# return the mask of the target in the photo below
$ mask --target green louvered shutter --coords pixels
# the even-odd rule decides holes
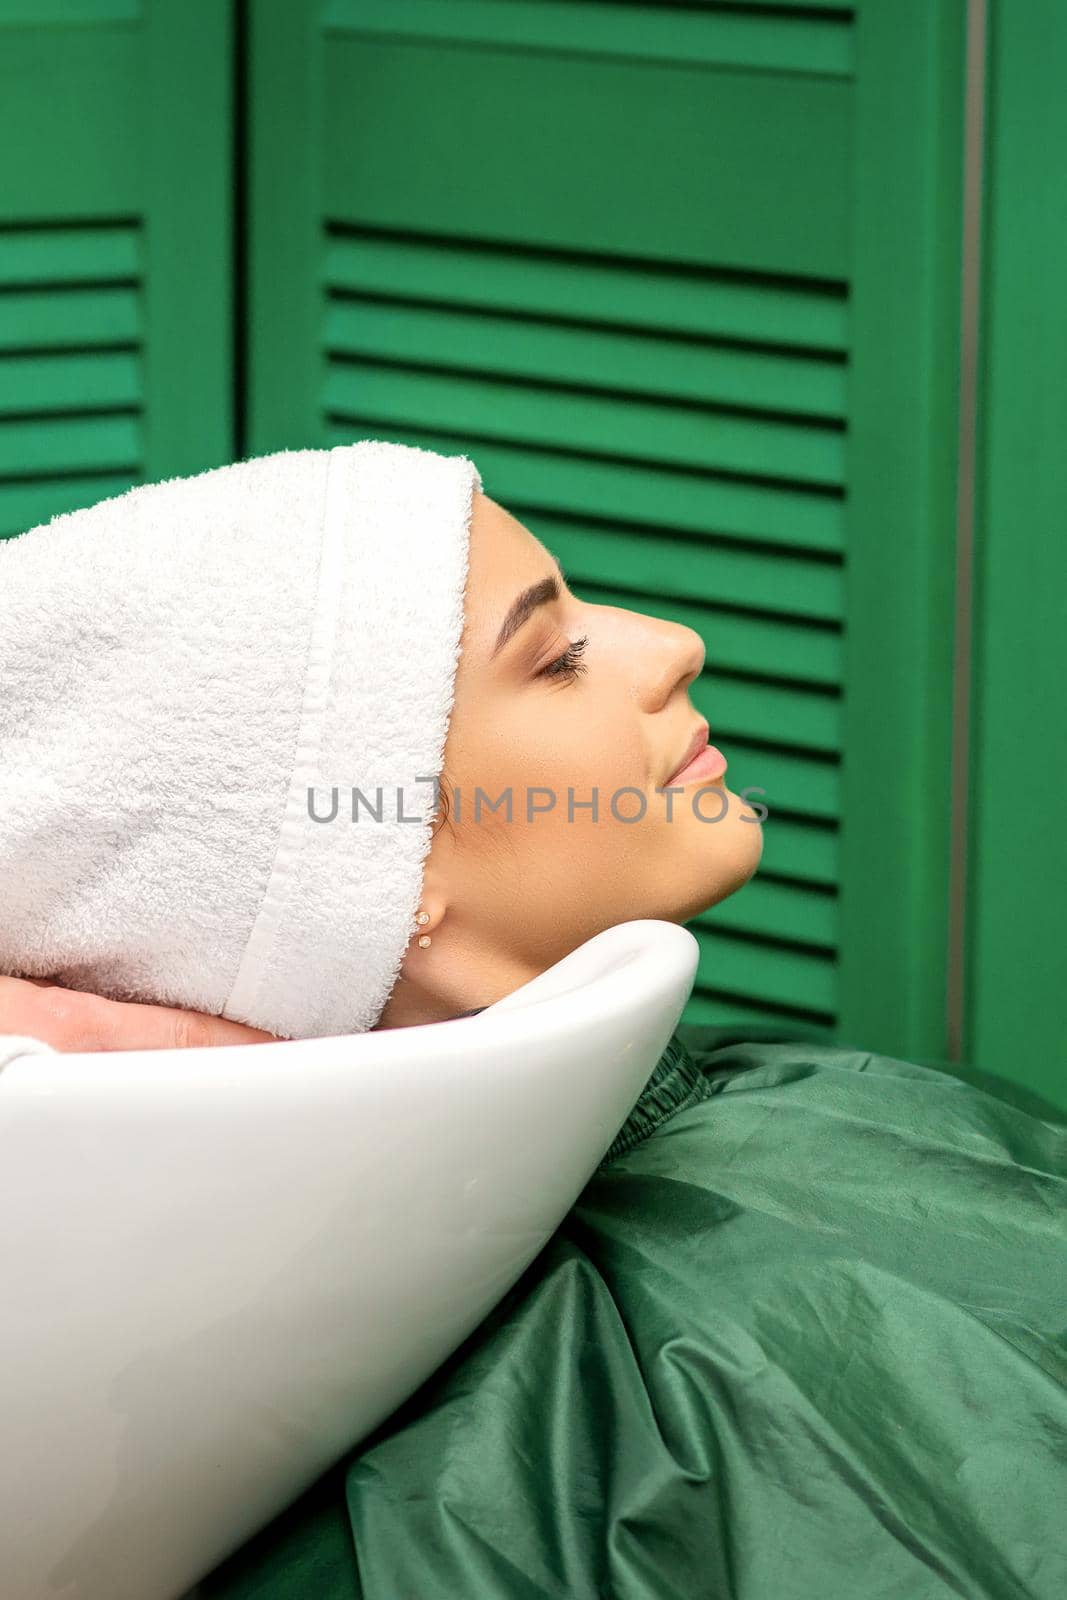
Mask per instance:
[[[0,0],[0,537],[10,537],[55,515],[121,492],[135,483],[198,470],[231,459],[233,398],[230,234],[232,121],[230,7],[222,0]]]
[[[708,665],[690,695],[730,758],[730,788],[754,787],[769,811],[761,870],[742,892],[694,921],[702,958],[687,1020],[766,1022],[901,1054],[943,1055],[949,792],[954,463],[963,5],[935,0],[670,5],[522,0],[328,0],[318,7],[270,0],[251,14],[250,450],[380,437],[474,456],[490,493],[560,556],[578,595],[679,619],[704,636]]]
[[[1001,0],[991,7],[983,218],[985,238],[977,497],[975,643],[971,809],[972,857],[966,1059],[1043,1095],[1067,1112],[1067,939],[1064,934],[1067,851],[1063,799],[1067,786],[1067,539],[1067,387],[1064,376],[1067,330],[1067,205],[1063,153],[1067,146],[1067,99],[1062,76],[1067,54],[1067,10],[1060,0],[1033,0],[1025,8]]]

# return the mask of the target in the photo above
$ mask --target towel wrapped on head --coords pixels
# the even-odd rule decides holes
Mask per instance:
[[[473,494],[482,479],[471,460],[373,439],[334,448],[283,451],[131,490],[28,531],[0,548],[0,973],[39,977],[115,999],[173,1005],[220,1015],[286,1037],[328,1036],[374,1028],[393,989],[415,923],[460,655]],[[352,789],[364,796],[353,818]]]

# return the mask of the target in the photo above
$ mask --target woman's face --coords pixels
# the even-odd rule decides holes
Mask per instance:
[[[399,1026],[445,1018],[504,997],[603,929],[626,920],[649,917],[683,923],[746,883],[760,861],[763,836],[753,808],[728,790],[723,779],[695,779],[669,795],[662,792],[702,722],[687,695],[706,658],[702,638],[687,627],[621,608],[582,601],[569,591],[553,556],[522,524],[486,495],[474,493],[465,622],[443,769],[447,818],[438,823],[425,869],[422,900],[431,947],[411,941],[398,982],[378,1026]],[[521,592],[542,585],[522,617],[504,623]],[[585,648],[568,659],[567,648],[583,637]]]

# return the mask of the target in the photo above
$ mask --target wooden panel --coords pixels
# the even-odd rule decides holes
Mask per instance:
[[[439,237],[467,237],[822,278],[841,277],[848,266],[850,81],[607,59],[592,63],[581,55],[469,47],[332,32],[323,56],[323,214],[382,229],[406,229]]]
[[[853,226],[851,411],[848,498],[851,509],[846,566],[846,679],[841,856],[841,1031],[896,1057],[947,1056],[947,926],[952,730],[951,714],[961,215],[964,5],[958,0],[866,0],[857,13],[855,161],[866,179],[857,192]]]
[[[31,220],[129,217],[143,213],[147,180],[143,120],[146,93],[144,31],[104,12],[90,27],[56,19],[41,24],[9,9],[7,22],[0,12],[0,216]]]
[[[1067,791],[1067,736],[1064,704],[1067,574],[1064,519],[1067,502],[1067,398],[1063,372],[1067,337],[1067,229],[1062,152],[1067,145],[1067,100],[1063,94],[1062,65],[1067,55],[1067,11],[1047,0],[1022,10],[999,6],[991,16],[988,116],[989,182],[985,212],[987,272],[980,391],[982,411],[977,541],[979,583],[971,721],[974,743],[970,805],[973,869],[970,882],[966,1057],[974,1066],[1012,1079],[1067,1109],[1067,943],[1062,926],[1067,857],[1062,795]]]
[[[5,152],[0,184],[0,536],[7,536],[141,482],[195,471],[233,458],[230,212],[232,202],[230,5],[209,0],[107,0],[29,5],[0,0],[0,136]]]

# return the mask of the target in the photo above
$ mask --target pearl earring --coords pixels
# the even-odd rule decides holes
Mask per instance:
[[[416,916],[415,920],[418,925],[425,926],[430,920],[429,914],[424,911],[420,911]],[[426,948],[430,946],[431,942],[431,936],[425,934],[419,937],[418,943],[421,948]]]

